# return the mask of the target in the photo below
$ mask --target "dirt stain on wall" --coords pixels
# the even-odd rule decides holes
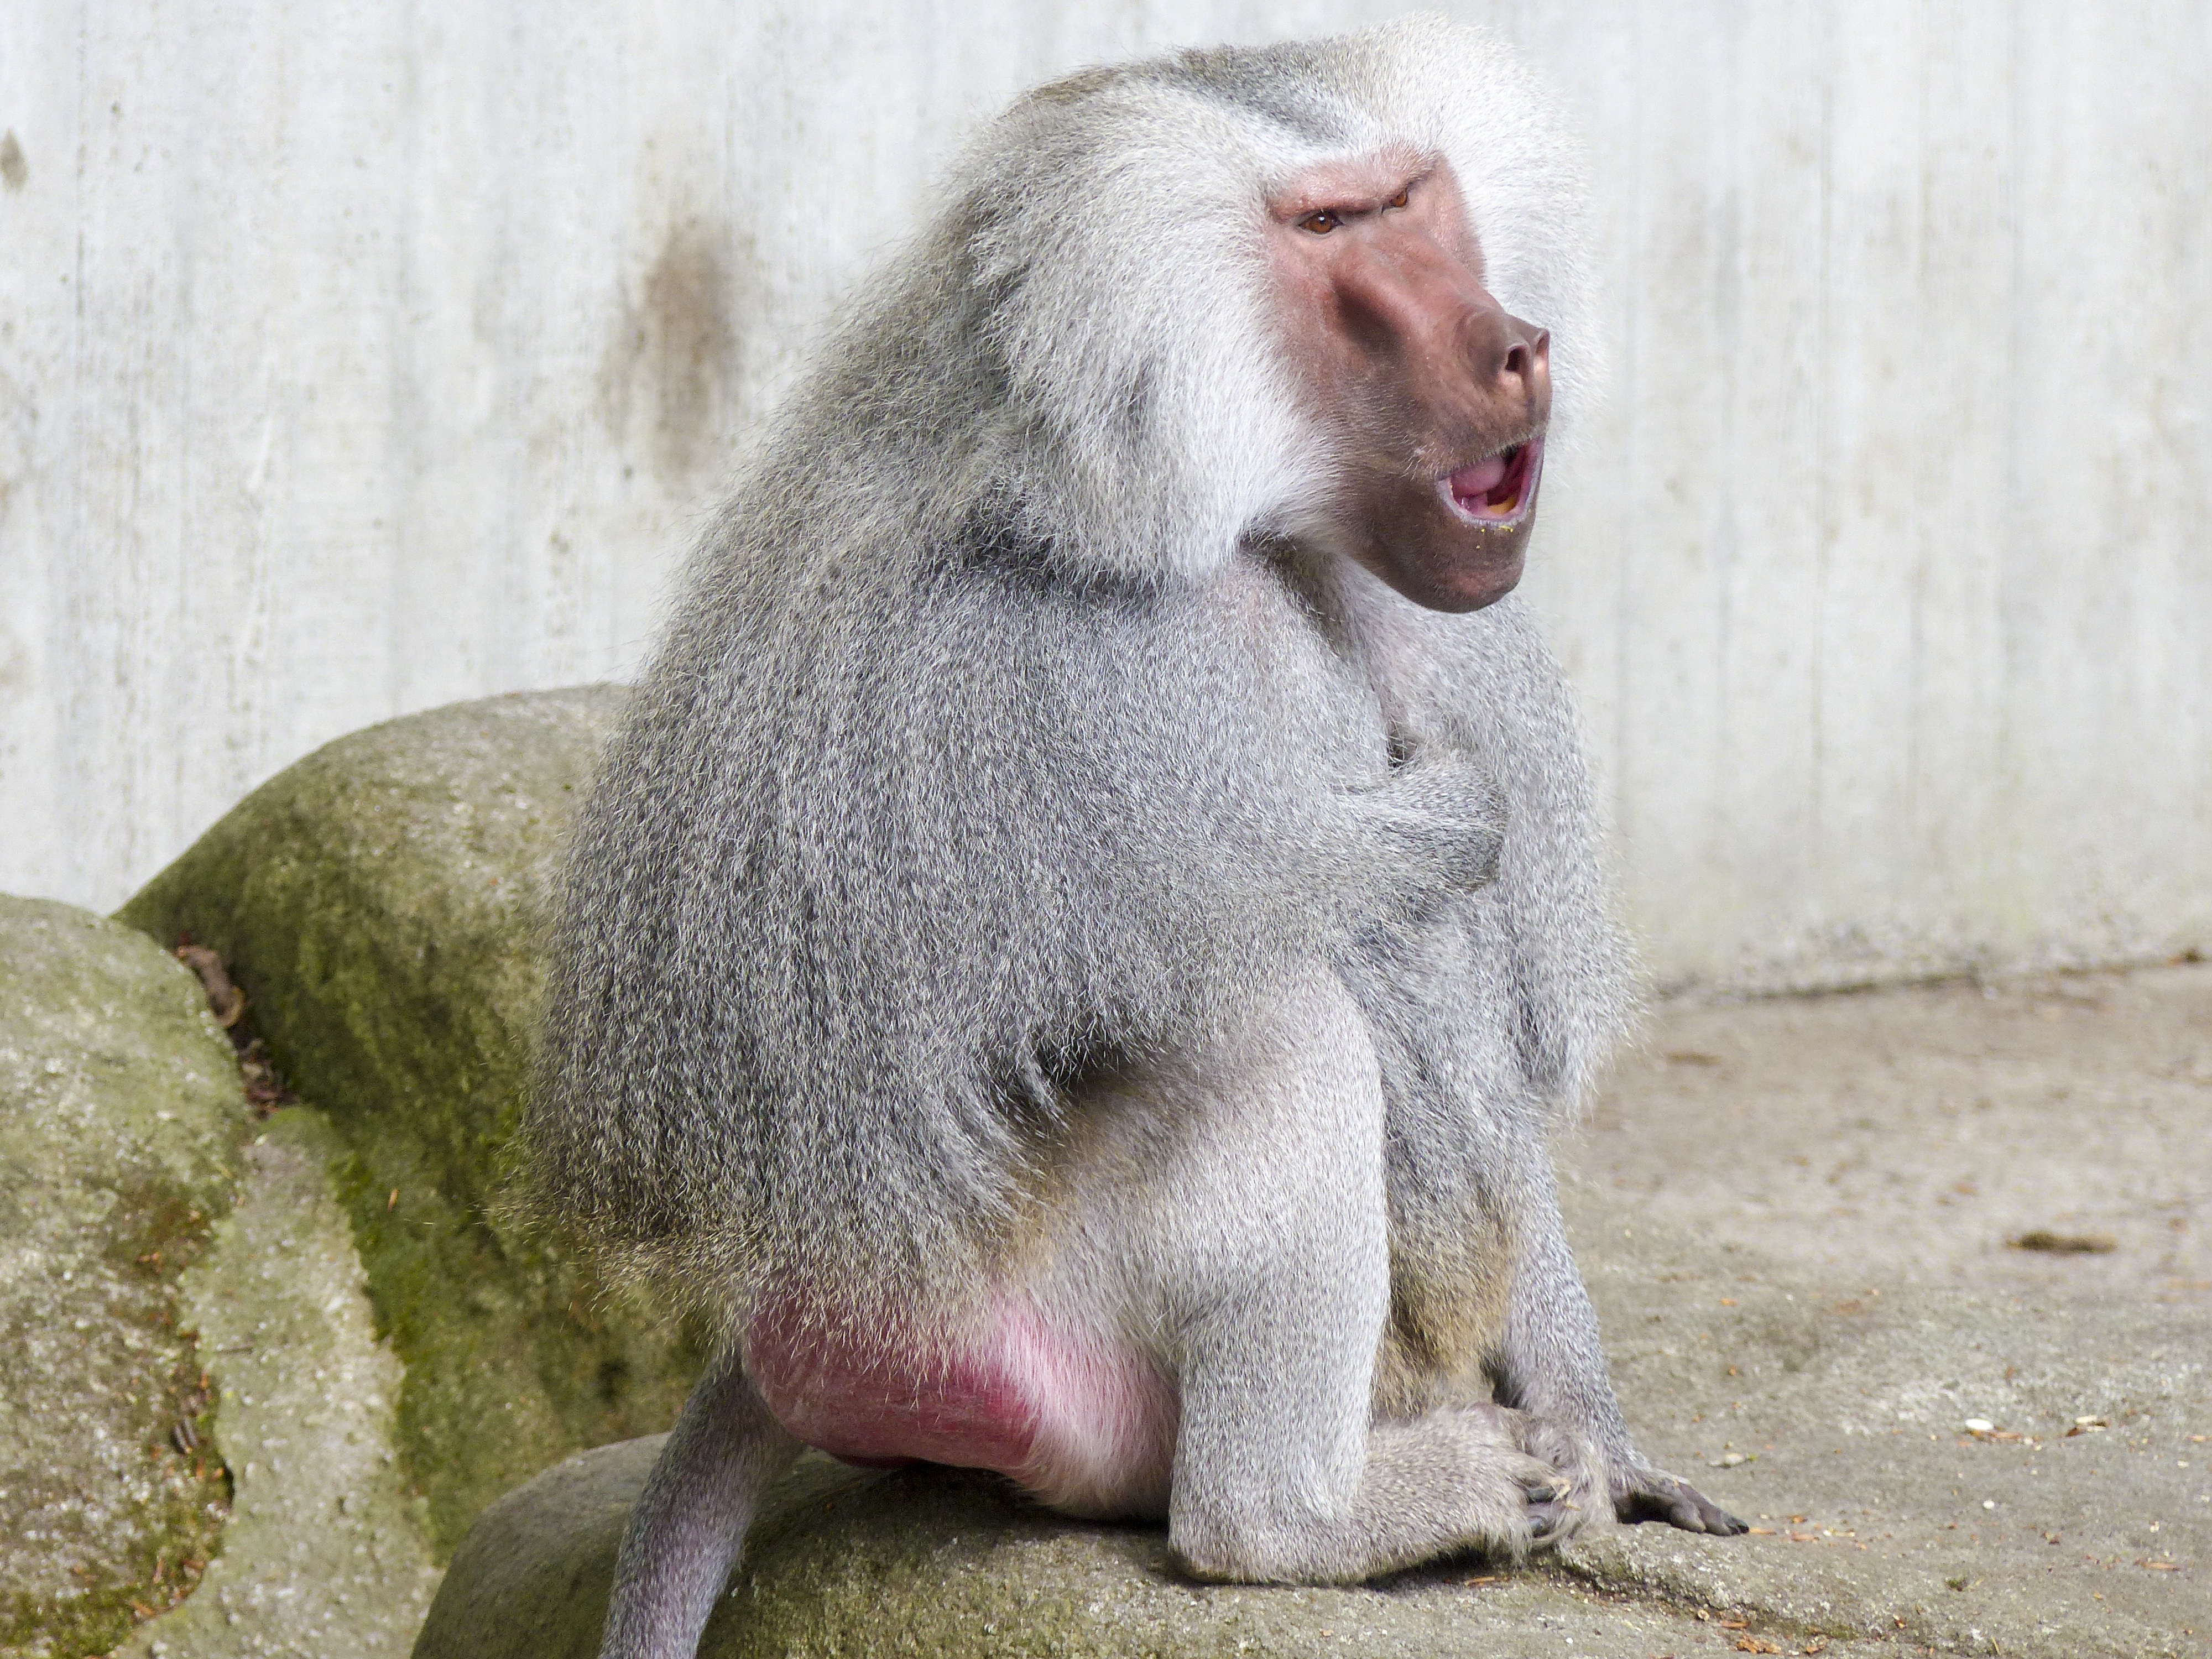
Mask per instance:
[[[642,441],[656,474],[671,484],[696,483],[701,475],[719,469],[727,453],[741,344],[732,321],[729,237],[699,218],[690,218],[672,225],[632,299],[629,296],[599,374],[600,410],[611,431],[624,442]]]
[[[20,143],[13,131],[0,136],[0,179],[9,191],[21,191],[27,180],[27,166]]]

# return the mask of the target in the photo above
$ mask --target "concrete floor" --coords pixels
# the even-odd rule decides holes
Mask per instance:
[[[1577,1250],[1598,1304],[1623,1404],[1645,1450],[1760,1526],[1750,1538],[1720,1545],[1639,1527],[1569,1557],[1583,1581],[1740,1614],[1788,1651],[1833,1641],[1945,1653],[2212,1655],[2212,967],[2188,967],[1664,1009],[1562,1152]],[[2110,1248],[2034,1251],[2014,1242],[2039,1232]]]
[[[1565,1164],[1634,1212],[1710,1240],[1735,1242],[1823,1276],[2072,1300],[2121,1297],[2212,1305],[2212,966],[2194,966],[1663,1009],[1563,1153]],[[2112,1244],[2106,1253],[2053,1253],[2015,1249],[2008,1242],[2037,1231]]]

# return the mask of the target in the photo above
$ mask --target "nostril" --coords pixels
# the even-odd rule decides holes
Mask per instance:
[[[1514,376],[1525,381],[1531,374],[1534,357],[1528,345],[1516,343],[1508,349],[1501,370],[1502,374]]]

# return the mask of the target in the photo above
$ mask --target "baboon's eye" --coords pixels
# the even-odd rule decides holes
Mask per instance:
[[[1401,190],[1385,204],[1387,209],[1401,209],[1408,205],[1410,195],[1410,185]]]
[[[1334,210],[1320,210],[1306,216],[1298,222],[1300,228],[1317,235],[1326,234],[1343,223],[1342,216]]]

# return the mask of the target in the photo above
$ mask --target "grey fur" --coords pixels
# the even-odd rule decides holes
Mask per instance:
[[[838,1285],[842,1300],[953,1319],[1039,1225],[1050,1243],[1048,1294],[1155,1344],[1184,1396],[1172,1493],[1046,1492],[1073,1508],[1165,1510],[1185,1561],[1212,1576],[1349,1579],[1468,1544],[1516,1553],[1656,1488],[1626,1436],[1553,1201],[1547,1141],[1629,1018],[1631,974],[1607,908],[1599,845],[1567,688],[1516,602],[1457,617],[1420,611],[1301,542],[1331,454],[1289,384],[1264,311],[1258,252],[1264,191],[1315,162],[1397,142],[1453,164],[1502,304],[1555,325],[1555,426],[1572,410],[1583,306],[1572,166],[1540,97],[1494,42],[1426,18],[1319,44],[1206,52],[1077,76],[1024,99],[970,150],[935,222],[852,308],[708,536],[576,836],[527,1135],[530,1202],[609,1258],[743,1322],[766,1284]],[[673,1544],[685,1498],[740,1518],[781,1436],[729,1361],[694,1400],[627,1553],[609,1654],[688,1653],[690,1609],[730,1558]],[[1341,1222],[1328,1237],[1219,1228],[1290,1200]],[[1371,1204],[1337,1172],[1370,1139],[1378,1151]],[[1067,1150],[1099,1126],[1127,1142],[1104,1164]],[[1039,1224],[1036,1194],[1074,1194]],[[1266,1400],[1223,1381],[1267,1375]]]

